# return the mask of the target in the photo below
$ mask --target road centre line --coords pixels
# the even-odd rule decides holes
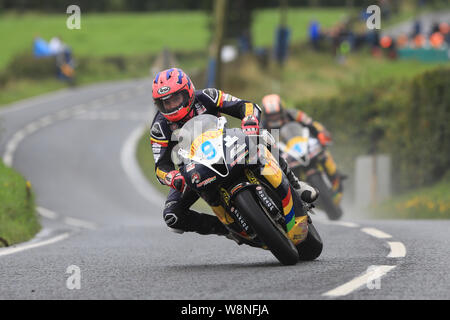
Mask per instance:
[[[392,238],[392,236],[384,232],[374,228],[362,228],[361,231],[367,234],[377,238],[383,239]]]
[[[406,247],[400,242],[387,242],[390,247],[390,252],[387,257],[390,258],[398,258],[405,257],[406,255]]]
[[[0,256],[4,256],[12,254],[31,249],[56,243],[65,239],[69,237],[71,235],[67,232],[57,236],[41,241],[33,242],[33,239],[31,242],[27,243],[20,244],[16,246],[5,248],[0,249]]]
[[[365,285],[368,286],[369,283],[373,283],[374,281],[379,279],[385,275],[397,266],[380,265],[382,266],[370,266],[365,273],[338,287],[321,295],[329,297],[335,297],[333,298],[344,296],[349,294]]]

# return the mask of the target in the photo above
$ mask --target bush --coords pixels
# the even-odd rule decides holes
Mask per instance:
[[[55,77],[56,73],[55,57],[36,58],[30,53],[23,53],[14,57],[10,63],[6,68],[5,73],[8,79],[19,79],[23,78],[34,79],[39,79],[51,77]]]

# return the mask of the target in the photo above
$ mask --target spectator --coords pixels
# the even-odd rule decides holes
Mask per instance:
[[[52,55],[57,55],[64,52],[66,48],[66,46],[61,40],[59,37],[54,37],[50,40],[49,44],[49,48]]]
[[[314,20],[310,22],[309,29],[309,39],[311,44],[314,49],[315,50],[319,50],[320,46],[319,47],[320,43],[321,37],[320,25],[318,21],[314,21]]]
[[[49,47],[49,45],[45,40],[38,36],[37,35],[34,39],[33,44],[33,53],[36,58],[47,57],[51,55],[51,51]]]
[[[420,34],[421,34],[421,23],[419,19],[418,19],[414,22],[413,27],[412,33],[411,35],[411,39],[417,38],[415,37]]]

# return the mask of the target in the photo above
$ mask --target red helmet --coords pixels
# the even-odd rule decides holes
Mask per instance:
[[[156,76],[153,82],[152,93],[155,104],[164,117],[171,122],[176,122],[185,118],[191,111],[195,96],[195,88],[189,77],[180,69],[176,68],[172,68],[159,72]]]

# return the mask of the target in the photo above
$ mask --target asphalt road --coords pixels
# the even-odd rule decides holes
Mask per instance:
[[[22,102],[1,110],[0,154],[32,182],[42,214],[43,231],[32,242],[12,248],[0,249],[0,299],[450,299],[450,277],[448,273],[450,262],[450,221],[390,221],[353,219],[342,223],[331,223],[319,215],[312,218],[324,241],[324,251],[316,261],[283,268],[268,251],[238,245],[225,238],[192,234],[178,235],[167,230],[162,219],[163,199],[147,185],[142,184],[132,162],[132,138],[137,129],[151,121],[151,92],[149,79],[103,84],[63,91]],[[66,272],[71,265],[79,267],[81,278],[80,289],[68,290],[67,279],[72,275]]]

